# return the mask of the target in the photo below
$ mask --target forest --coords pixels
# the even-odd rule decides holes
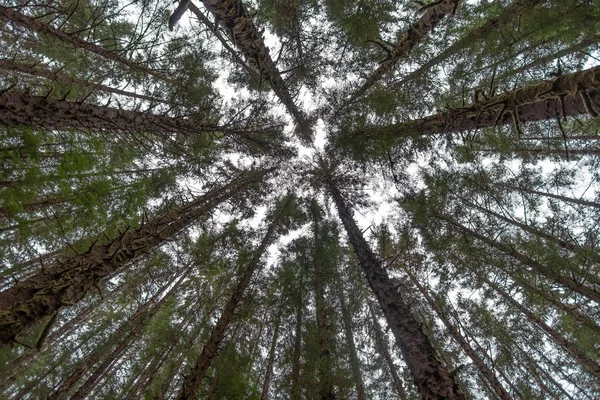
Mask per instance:
[[[600,2],[591,0],[1,0],[0,13],[0,399],[285,399],[360,400],[599,399],[600,387]]]

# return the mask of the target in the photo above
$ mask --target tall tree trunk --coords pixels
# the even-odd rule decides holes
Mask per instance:
[[[348,346],[348,350],[353,378],[355,382],[357,396],[357,400],[366,400],[365,387],[360,368],[360,364],[354,338],[352,323],[352,319],[347,306],[341,279],[340,278],[338,288],[338,296],[340,304],[345,334]]]
[[[415,381],[416,386],[424,399],[465,399],[464,394],[460,392],[458,384],[450,374],[447,368],[441,361],[429,338],[424,333],[421,326],[413,316],[408,305],[402,296],[395,288],[386,271],[371,250],[354,220],[341,194],[332,181],[327,181],[328,188],[337,208],[338,212],[360,264],[364,271],[370,287],[378,300],[399,347]]]
[[[41,77],[66,85],[76,85],[106,92],[157,103],[173,104],[164,99],[160,99],[155,97],[127,91],[121,89],[115,88],[98,83],[94,83],[86,80],[68,76],[60,72],[57,72],[37,66],[36,67],[18,63],[11,59],[0,59],[0,68],[17,73],[26,74],[34,76]]]
[[[0,343],[9,343],[37,321],[54,313],[62,307],[75,304],[85,296],[88,290],[94,287],[104,278],[109,276],[132,260],[160,245],[180,232],[194,222],[202,215],[236,194],[253,182],[259,182],[266,171],[254,171],[243,173],[228,184],[213,190],[181,207],[176,208],[145,223],[133,230],[126,229],[120,236],[108,241],[94,243],[87,252],[63,260],[59,260],[40,274],[19,282],[12,287],[0,293]]]
[[[274,362],[275,361],[277,341],[278,338],[281,319],[280,313],[276,318],[274,325],[273,335],[270,348],[262,389],[261,400],[269,400],[269,391]]]
[[[584,285],[579,283],[571,277],[566,276],[559,272],[515,250],[512,246],[499,242],[472,230],[448,217],[436,213],[434,217],[445,221],[458,230],[515,259],[525,266],[529,267],[531,271],[547,278],[557,283],[582,295],[595,302],[600,303],[600,293]]]
[[[461,346],[464,351],[471,359],[482,375],[486,378],[498,397],[503,400],[511,400],[512,398],[505,389],[492,371],[485,363],[464,337],[460,333],[458,329],[454,327],[441,308],[429,294],[426,288],[423,286],[409,269],[401,265],[401,267],[409,277],[430,306],[436,313],[438,317],[443,323],[457,343]]]
[[[478,277],[483,280],[486,284],[496,291],[504,300],[525,315],[530,322],[536,325],[577,361],[580,365],[584,367],[596,377],[600,379],[600,364],[589,357],[574,344],[564,337],[558,332],[547,324],[539,317],[516,300],[509,294],[481,273]]]
[[[334,391],[332,379],[331,342],[330,326],[328,320],[328,314],[325,296],[325,285],[328,280],[324,269],[323,260],[324,255],[322,247],[316,205],[315,203],[310,207],[313,208],[313,260],[315,291],[315,307],[319,347],[318,371],[319,377],[319,397],[323,400],[332,400],[336,397]]]
[[[292,359],[292,367],[290,379],[291,379],[291,389],[290,396],[291,400],[300,400],[301,396],[300,381],[300,374],[302,346],[302,334],[303,312],[304,305],[303,300],[302,287],[299,285],[297,294],[296,311],[296,321],[294,337],[294,343]]]
[[[492,19],[488,18],[484,24],[476,27],[465,34],[428,61],[393,85],[394,89],[399,89],[406,83],[427,73],[432,67],[441,63],[448,59],[449,57],[481,40],[497,34],[503,28],[505,28],[507,22],[511,22],[516,18],[520,18],[523,12],[542,2],[541,0],[515,0],[509,5],[501,10],[497,17]]]
[[[274,238],[276,229],[281,222],[283,209],[280,209],[275,219],[271,222],[265,235],[259,246],[244,269],[243,273],[234,288],[231,296],[227,302],[216,324],[213,328],[209,339],[204,345],[200,354],[190,372],[184,378],[183,384],[177,396],[177,400],[197,399],[199,389],[213,358],[217,355],[219,345],[224,338],[235,311],[241,302],[245,292],[250,283],[255,271],[259,267],[261,258]]]
[[[403,384],[388,348],[384,333],[381,328],[377,319],[377,316],[372,305],[368,302],[369,309],[372,317],[375,343],[377,349],[384,359],[385,360],[392,378],[395,390],[400,400],[407,400],[407,396]]]
[[[33,18],[25,15],[13,8],[4,6],[0,6],[0,15],[14,23],[32,31],[63,42],[71,45],[75,48],[78,48],[123,65],[143,74],[147,74],[155,77],[168,83],[173,83],[173,80],[162,75],[118,54],[118,52],[83,40],[74,35],[70,34],[46,24],[39,18]]]
[[[302,111],[297,107],[291,94],[269,53],[269,49],[265,46],[263,38],[253,21],[251,13],[241,0],[206,0],[202,3],[208,11],[215,16],[216,20],[220,21],[222,26],[226,30],[236,46],[245,56],[249,65],[253,68],[260,77],[264,77],[287,110],[293,117],[297,124],[296,134],[307,145],[312,142],[311,125]]]
[[[154,294],[150,300],[143,305],[116,330],[106,342],[95,349],[73,368],[69,377],[62,381],[60,385],[52,394],[48,396],[48,400],[62,400],[67,398],[79,380],[92,368],[103,359],[102,363],[92,374],[78,391],[72,398],[83,398],[79,394],[82,390],[86,391],[93,388],[93,384],[110,364],[116,360],[148,322],[160,309],[168,297],[177,290],[180,285],[187,276],[190,270],[189,268],[178,278],[174,277],[158,291]],[[177,281],[169,293],[163,296],[166,290],[176,281]],[[116,338],[117,342],[112,351],[109,351],[114,344],[114,338]],[[106,363],[106,368],[102,368]],[[101,370],[100,374],[96,373]]]
[[[519,124],[527,122],[553,119],[584,114],[595,116],[600,112],[600,67],[593,68],[562,76],[554,80],[533,84],[486,99],[478,99],[474,104],[455,108],[419,119],[381,127],[368,127],[356,134],[416,136],[430,135],[470,130],[509,124]]]
[[[181,117],[170,117],[146,112],[132,111],[64,100],[13,93],[9,91],[0,94],[0,125],[11,126],[22,126],[59,129],[72,128],[85,130],[90,129],[109,132],[150,133],[164,135],[169,133],[196,134],[209,131],[218,131],[226,133],[243,133],[236,130],[203,123],[202,117],[185,118]],[[15,185],[10,182],[3,182],[0,186],[5,185]]]
[[[515,186],[506,184],[499,185],[513,190],[535,195],[551,198],[563,201],[563,202],[575,204],[582,206],[591,207],[600,209],[600,203],[579,199],[571,198],[571,197],[553,194],[519,186]]]
[[[431,32],[446,15],[454,13],[460,0],[444,0],[437,2],[433,2],[426,10],[420,20],[411,25],[409,29],[402,36],[393,48],[387,50],[388,56],[370,76],[366,80],[360,88],[354,92],[346,104],[350,103],[357,99],[364,94],[382,78],[385,74],[393,69],[397,62],[409,56],[411,50]]]

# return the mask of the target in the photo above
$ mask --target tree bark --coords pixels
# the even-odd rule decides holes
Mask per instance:
[[[328,189],[335,203],[341,220],[347,232],[350,241],[357,255],[359,262],[365,273],[370,287],[378,300],[399,347],[415,381],[416,385],[424,400],[445,398],[449,400],[454,399],[465,399],[456,382],[440,359],[430,340],[423,331],[421,326],[413,316],[408,305],[400,293],[396,290],[387,273],[369,247],[345,203],[341,194],[332,181],[327,181]]]
[[[296,133],[306,146],[312,142],[312,136],[311,125],[302,111],[297,107],[291,94],[269,53],[269,49],[265,46],[263,38],[254,24],[252,16],[248,9],[241,0],[206,0],[202,3],[208,11],[213,14],[227,32],[238,49],[242,52],[251,68],[255,69],[257,74],[265,79],[296,122],[297,126]]]
[[[359,134],[400,136],[404,137],[430,135],[456,132],[503,125],[553,119],[584,114],[595,116],[600,112],[600,67],[595,67],[590,69],[558,77],[554,80],[533,84],[486,99],[480,99],[471,105],[455,108],[422,118],[383,127],[369,127],[355,133]]]
[[[245,268],[243,273],[233,290],[233,292],[226,304],[216,324],[213,328],[209,339],[204,345],[200,354],[190,372],[184,378],[183,384],[177,396],[177,400],[197,399],[199,389],[213,358],[217,355],[219,346],[221,342],[224,338],[235,311],[241,302],[245,292],[250,283],[255,271],[259,266],[261,258],[274,238],[276,229],[281,221],[282,215],[282,208],[275,218],[270,224],[266,233],[262,241]]]
[[[600,203],[579,199],[577,199],[565,196],[553,194],[519,186],[514,186],[506,184],[501,184],[499,185],[516,191],[521,191],[530,194],[551,198],[563,201],[563,202],[575,204],[583,206],[596,208],[600,209]]]
[[[12,287],[0,293],[0,343],[8,343],[14,341],[17,335],[23,332],[37,321],[51,315],[62,307],[75,304],[85,296],[88,290],[94,287],[104,278],[110,276],[129,262],[139,256],[160,245],[180,232],[223,201],[233,196],[253,182],[259,182],[265,173],[264,171],[245,172],[225,186],[213,190],[181,207],[176,208],[145,223],[133,230],[126,229],[120,236],[108,241],[94,243],[87,252],[57,262],[41,273],[19,282]]]
[[[79,39],[77,36],[70,34],[46,24],[38,18],[34,18],[27,16],[12,8],[4,6],[0,6],[0,15],[14,23],[32,31],[63,42],[75,47],[97,55],[104,58],[126,66],[135,71],[153,76],[168,83],[173,83],[173,80],[147,68],[120,55],[116,51]]]
[[[439,319],[441,320],[457,343],[462,347],[464,351],[471,359],[480,372],[487,380],[493,390],[500,399],[505,400],[511,400],[512,398],[505,389],[492,371],[485,363],[464,337],[460,333],[458,329],[453,326],[441,308],[429,294],[425,287],[421,284],[410,270],[404,266],[401,267],[409,277],[421,294],[426,300],[429,305],[436,313]]]
[[[388,72],[392,70],[397,62],[409,56],[411,50],[431,32],[446,15],[454,13],[460,0],[441,0],[443,1],[431,3],[436,4],[428,8],[419,21],[413,24],[403,35],[393,48],[388,51],[388,56],[370,76],[366,80],[360,88],[354,92],[346,104],[350,103],[357,99],[364,94]]]
[[[300,361],[302,349],[302,333],[303,311],[304,306],[302,292],[302,287],[298,288],[296,307],[296,322],[294,338],[294,346],[292,360],[291,383],[291,389],[290,396],[291,400],[300,400],[301,396],[300,383]]]
[[[47,129],[63,129],[67,128],[100,130],[108,132],[141,133],[151,133],[162,135],[177,133],[184,134],[198,134],[204,132],[218,131],[226,133],[242,133],[242,131],[202,123],[202,117],[171,117],[144,112],[125,110],[121,109],[43,97],[18,94],[10,92],[0,93],[0,125],[37,127]],[[5,186],[11,183],[0,183]]]

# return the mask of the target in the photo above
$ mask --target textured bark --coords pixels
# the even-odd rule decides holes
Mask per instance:
[[[160,308],[169,296],[169,294],[162,296],[165,292],[176,280],[178,276],[174,276],[171,280],[155,293],[149,301],[144,304],[131,316],[123,323],[119,327],[111,336],[112,337],[95,349],[83,359],[71,370],[71,374],[67,377],[53,393],[48,396],[47,400],[65,400],[73,390],[78,381],[92,368],[99,362],[103,360],[102,364],[92,374],[85,383],[84,386],[91,380],[95,381],[99,376],[96,372],[106,363],[110,364],[114,362],[142,329],[145,325]],[[176,290],[187,275],[188,270],[180,276],[177,282],[170,291],[171,294]],[[114,344],[114,337],[118,342],[111,352],[110,350]],[[77,393],[75,396],[70,398],[77,398]]]
[[[331,338],[325,294],[325,285],[327,280],[322,260],[323,254],[321,243],[320,232],[317,213],[315,204],[313,211],[313,260],[315,291],[315,309],[317,326],[319,349],[318,369],[319,379],[319,397],[323,400],[332,400],[336,397],[334,391],[332,379]]]
[[[579,199],[577,199],[565,196],[553,194],[532,189],[524,187],[520,187],[503,184],[501,186],[517,191],[525,192],[526,193],[546,197],[555,199],[563,201],[563,202],[575,204],[583,206],[596,208],[600,209],[600,203]]]
[[[453,220],[447,217],[436,214],[436,218],[446,221],[453,227],[467,235],[472,237],[488,245],[517,260],[525,266],[530,267],[531,271],[547,278],[557,283],[582,295],[595,302],[600,303],[600,293],[578,282],[572,278],[564,275],[557,271],[535,260],[526,255],[522,254],[509,245],[499,242],[472,230]]]
[[[349,313],[341,283],[338,287],[338,294],[344,327],[345,334],[348,346],[348,350],[353,378],[355,382],[357,396],[357,400],[366,400],[365,387],[360,368],[360,364],[354,338],[351,315]],[[339,282],[342,282],[340,278]]]
[[[202,117],[171,117],[144,112],[124,110],[115,108],[48,98],[40,96],[31,96],[8,92],[0,94],[0,125],[37,127],[45,129],[62,129],[66,128],[89,129],[113,132],[134,132],[164,134],[174,133],[193,134],[210,131],[219,131],[227,133],[240,133],[242,132],[212,125],[203,124]]]
[[[41,77],[66,85],[75,85],[105,92],[148,101],[158,103],[173,104],[168,101],[151,96],[145,95],[107,86],[99,83],[95,83],[81,79],[69,76],[60,72],[53,71],[39,66],[31,66],[15,62],[13,59],[0,59],[0,68],[17,73],[26,74],[34,76]]]
[[[292,359],[292,369],[290,378],[291,382],[291,389],[290,396],[291,400],[300,400],[301,396],[300,383],[300,360],[302,349],[302,333],[303,311],[303,302],[302,289],[300,286],[298,290],[296,308],[296,321],[294,337],[294,347]]]
[[[255,271],[259,267],[261,258],[273,240],[275,235],[275,231],[281,220],[281,211],[276,218],[271,222],[267,231],[262,241],[245,268],[243,273],[233,290],[231,297],[228,300],[216,324],[213,328],[210,336],[208,340],[204,345],[200,354],[190,372],[184,378],[183,384],[177,396],[177,400],[197,399],[199,389],[213,358],[217,355],[221,341],[223,340],[235,311],[241,302],[245,292],[250,283]]]
[[[473,29],[447,47],[441,52],[414,71],[409,74],[397,82],[392,85],[393,89],[398,89],[406,83],[419,77],[428,72],[434,66],[443,62],[456,53],[491,35],[495,35],[503,28],[507,22],[512,22],[514,19],[519,18],[524,11],[544,2],[540,0],[516,0],[507,7],[503,8],[495,19],[489,19],[483,24]]]
[[[407,396],[403,384],[402,380],[398,374],[398,372],[388,348],[385,336],[377,319],[373,306],[369,302],[368,304],[372,318],[373,323],[375,344],[378,350],[385,360],[392,378],[395,390],[400,400],[407,400]]]
[[[278,315],[275,322],[274,327],[273,335],[270,348],[269,353],[262,389],[261,396],[261,400],[269,400],[269,391],[271,379],[273,372],[273,367],[275,359],[276,353],[276,347],[279,333],[280,323],[280,315]]]
[[[40,274],[31,277],[0,293],[0,342],[5,343],[13,341],[16,336],[41,319],[51,315],[62,307],[74,304],[86,296],[87,291],[137,257],[160,245],[180,232],[218,204],[239,192],[250,183],[259,182],[265,172],[245,172],[228,184],[213,190],[181,207],[176,208],[153,219],[132,230],[126,229],[123,234],[109,241],[97,242],[86,252],[64,260],[59,260]]]
[[[462,107],[451,108],[446,111],[419,119],[381,127],[371,127],[359,132],[373,135],[382,134],[397,136],[413,136],[430,135],[463,131],[509,124],[520,123],[553,119],[584,114],[595,116],[600,112],[600,67],[595,67],[590,69],[562,76],[552,80],[530,85]]]
[[[168,83],[173,83],[173,80],[166,77],[118,54],[118,52],[83,40],[74,35],[70,34],[46,24],[39,19],[27,16],[12,8],[0,6],[0,15],[14,23],[32,31],[63,42],[72,45],[72,46],[86,51],[123,65],[143,74],[147,74],[155,77]]]
[[[600,364],[589,357],[574,344],[564,337],[558,332],[547,324],[539,317],[519,302],[512,296],[482,274],[478,275],[484,282],[498,293],[506,302],[510,304],[526,316],[529,321],[536,325],[569,354],[582,366],[586,368],[590,372],[597,378],[600,378]]]
[[[423,331],[421,326],[413,316],[408,305],[402,296],[395,288],[386,271],[369,247],[345,203],[341,194],[331,181],[326,182],[350,241],[357,255],[359,262],[365,273],[370,287],[378,300],[399,347],[414,379],[417,388],[424,400],[435,399],[465,399],[456,382],[440,359],[430,340]]]
[[[458,329],[454,327],[441,308],[430,295],[427,290],[410,271],[407,267],[402,266],[402,268],[425,299],[429,305],[436,313],[439,318],[455,340],[469,357],[482,375],[486,378],[489,384],[498,397],[503,400],[511,400],[512,398],[497,378],[493,372],[485,363],[464,337],[461,335]]]
[[[221,26],[228,34],[235,45],[245,57],[251,69],[255,70],[257,74],[267,81],[279,99],[293,117],[297,124],[296,135],[306,144],[310,144],[312,140],[311,125],[302,111],[297,107],[291,94],[269,53],[269,49],[265,46],[263,38],[254,24],[250,12],[241,0],[206,0],[202,2],[207,9],[220,22]]]
[[[408,57],[412,48],[425,38],[438,24],[447,15],[454,12],[460,0],[441,0],[435,5],[428,8],[420,20],[413,24],[404,34],[397,43],[394,48],[390,50],[388,56],[370,76],[366,80],[360,88],[354,92],[346,104],[354,101],[364,94],[387,73],[392,70],[395,64],[399,61]]]

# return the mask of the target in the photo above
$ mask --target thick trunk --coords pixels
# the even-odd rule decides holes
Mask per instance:
[[[204,345],[200,354],[191,370],[184,378],[183,384],[177,396],[177,400],[197,399],[199,389],[213,358],[217,355],[220,343],[224,338],[232,318],[236,310],[243,298],[245,292],[250,283],[254,273],[260,264],[260,260],[268,247],[274,238],[276,229],[281,219],[281,211],[276,218],[271,222],[265,236],[245,268],[241,277],[234,288],[231,296],[227,302],[216,324],[213,328],[210,336],[208,340]]]
[[[75,85],[92,89],[93,90],[100,90],[105,92],[157,103],[164,103],[171,104],[168,101],[154,97],[137,93],[131,92],[97,83],[95,83],[81,79],[69,76],[60,72],[52,71],[38,66],[38,67],[29,66],[24,64],[18,63],[11,59],[0,59],[0,68],[18,73],[41,77],[66,85]]]
[[[407,396],[403,384],[402,380],[399,375],[395,364],[388,348],[386,339],[379,323],[373,306],[369,303],[368,304],[372,318],[373,323],[375,344],[377,349],[381,354],[385,360],[392,378],[395,390],[400,400],[407,400]]]
[[[242,52],[251,68],[255,69],[257,74],[265,79],[270,85],[277,96],[297,123],[296,131],[300,139],[306,144],[310,144],[312,137],[311,127],[304,114],[296,105],[292,96],[269,53],[269,49],[265,46],[263,38],[259,31],[254,24],[251,13],[241,0],[205,0],[203,4],[209,12],[213,14],[227,32],[238,49]]]
[[[442,215],[436,214],[436,218],[446,221],[453,227],[467,235],[472,237],[501,252],[517,260],[522,264],[529,267],[531,271],[547,278],[557,283],[582,295],[595,302],[600,303],[600,293],[589,287],[578,282],[572,278],[561,273],[519,252],[510,245],[491,239],[486,236],[474,231],[451,219]]]
[[[291,389],[290,396],[291,400],[300,400],[301,396],[300,383],[300,367],[302,347],[302,333],[303,311],[304,304],[303,303],[302,288],[299,286],[297,295],[296,312],[296,323],[294,337],[294,347],[292,359],[291,384]]]
[[[402,266],[402,267],[413,283],[418,289],[429,305],[436,313],[448,330],[452,336],[470,358],[479,371],[487,380],[498,397],[503,400],[511,400],[512,398],[505,389],[490,368],[485,363],[464,337],[460,333],[457,328],[454,327],[441,308],[429,294],[427,290],[412,273],[409,269]]]
[[[59,260],[41,273],[19,282],[12,287],[0,293],[0,342],[8,343],[14,340],[16,336],[41,319],[51,315],[63,306],[75,304],[103,279],[111,275],[137,257],[160,245],[186,228],[202,215],[240,191],[251,183],[260,181],[265,172],[252,172],[243,174],[225,186],[213,190],[182,207],[176,208],[145,223],[133,230],[126,229],[120,236],[108,241],[94,243],[88,251],[64,260]]]
[[[344,295],[343,287],[340,285],[338,288],[338,294],[342,315],[343,324],[347,342],[351,368],[356,388],[357,396],[357,400],[366,400],[365,388],[364,383],[360,369],[360,364],[354,338],[351,314],[350,316]]]
[[[370,127],[358,133],[372,135],[385,134],[393,136],[415,136],[430,135],[470,130],[495,126],[553,119],[584,114],[595,116],[600,112],[600,67],[595,67],[590,69],[562,76],[554,80],[533,84],[486,99],[480,99],[475,103],[463,107],[451,108],[447,111],[442,112],[419,119],[382,127]]]
[[[336,205],[340,217],[366,277],[370,287],[378,300],[399,347],[415,381],[416,386],[424,399],[465,399],[464,394],[460,392],[458,384],[450,374],[447,368],[442,362],[433,345],[423,331],[421,326],[411,313],[409,306],[391,281],[386,271],[369,247],[345,203],[341,194],[332,182],[328,182],[330,192]]]
[[[79,380],[92,368],[103,359],[105,359],[101,365],[83,385],[87,384],[101,367],[106,363],[111,363],[115,361],[123,350],[129,345],[132,340],[165,302],[169,295],[163,296],[164,292],[172,285],[176,278],[175,276],[171,281],[166,284],[130,317],[112,334],[110,339],[95,349],[72,369],[71,373],[52,394],[48,396],[48,400],[62,400],[67,398]],[[183,274],[170,292],[173,293],[187,275],[187,272]],[[107,353],[114,344],[114,339],[111,338],[116,338],[118,342],[111,352]]]
[[[570,197],[543,192],[523,187],[519,187],[503,184],[501,186],[517,191],[521,191],[530,194],[551,198],[563,201],[564,202],[571,203],[583,206],[596,208],[600,209],[600,203],[579,199],[572,198]]]
[[[460,0],[442,0],[433,6],[428,8],[419,21],[413,24],[403,35],[393,48],[389,50],[388,56],[368,78],[358,90],[354,92],[346,104],[354,101],[364,94],[373,86],[388,72],[392,70],[397,62],[408,57],[411,50],[431,32],[445,16],[455,11]]]
[[[0,124],[7,126],[22,126],[61,129],[70,128],[87,130],[88,129],[110,132],[151,133],[164,135],[177,133],[184,134],[198,134],[203,132],[218,131],[229,133],[237,133],[237,130],[222,129],[217,126],[203,124],[202,118],[171,117],[144,112],[125,110],[121,109],[43,97],[18,94],[11,92],[0,93]]]
[[[280,323],[280,315],[278,315],[275,322],[274,327],[273,335],[269,352],[269,355],[266,368],[265,375],[263,383],[261,396],[261,400],[269,400],[269,391],[270,385],[276,353],[277,340],[278,338]]]
[[[485,283],[496,291],[506,302],[510,304],[526,316],[529,321],[536,325],[542,330],[581,365],[598,378],[600,378],[600,364],[589,357],[574,344],[564,337],[558,332],[543,321],[543,320],[528,309],[497,285],[482,274],[478,275]]]
[[[0,6],[0,15],[14,23],[32,31],[63,42],[72,46],[97,55],[104,58],[126,66],[140,73],[151,75],[168,83],[173,83],[173,80],[166,77],[141,65],[118,54],[118,52],[83,40],[74,35],[70,34],[46,24],[39,18],[33,18],[25,15],[12,8]]]

